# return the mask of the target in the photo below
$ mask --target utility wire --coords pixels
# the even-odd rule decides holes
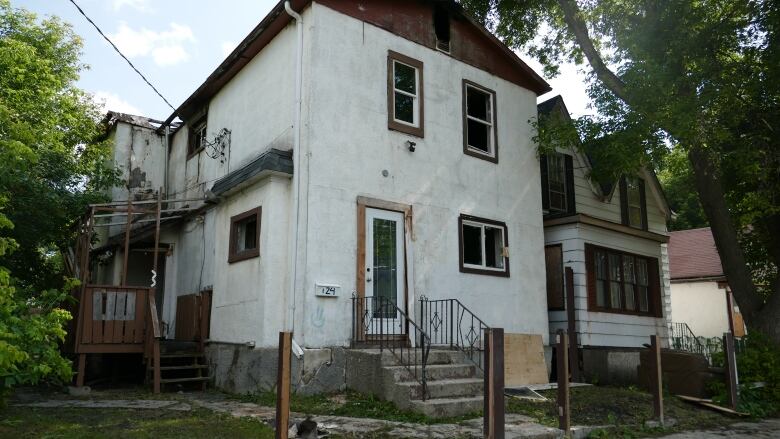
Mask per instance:
[[[92,19],[90,19],[77,3],[73,0],[69,0],[76,8],[79,12],[97,31],[113,48],[130,66],[153,90],[173,111],[177,111],[170,103],[151,83],[118,48],[103,32]]]

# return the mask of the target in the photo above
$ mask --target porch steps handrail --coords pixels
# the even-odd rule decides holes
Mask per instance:
[[[413,379],[421,385],[422,401],[426,400],[428,396],[427,377],[427,364],[431,346],[431,337],[402,310],[394,303],[385,297],[360,297],[353,295],[352,300],[353,304],[352,337],[353,347],[358,342],[378,342],[380,351],[389,350],[398,361],[409,373]]]
[[[484,370],[483,363],[484,331],[491,328],[481,319],[456,298],[431,300],[422,294],[420,298],[420,320],[424,331],[430,336],[432,345],[445,346],[462,351],[480,370]]]
[[[144,350],[147,364],[151,363],[153,370],[153,389],[154,393],[160,393],[161,389],[160,352],[161,331],[157,311],[154,289],[152,289],[148,295],[148,300],[146,326],[146,336]]]

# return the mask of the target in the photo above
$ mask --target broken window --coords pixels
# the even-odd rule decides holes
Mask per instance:
[[[433,19],[436,38],[436,47],[437,49],[446,53],[450,53],[450,19],[449,12],[443,5],[436,5],[434,9]]]
[[[259,256],[259,242],[261,219],[261,208],[259,207],[238,215],[231,217],[231,224],[228,262],[231,263]]]
[[[460,226],[461,272],[491,274],[505,276],[509,275],[507,248],[508,244],[506,233],[506,224],[499,222],[462,215],[459,219]]]
[[[421,137],[423,136],[423,104],[422,73],[423,63],[392,51],[388,54],[388,127],[392,129]]]
[[[465,139],[464,151],[468,154],[497,162],[495,134],[495,93],[464,80],[464,109]]]
[[[188,146],[188,158],[193,156],[199,152],[205,147],[207,140],[207,116],[202,116],[196,123],[191,126],[190,134],[190,138]]]

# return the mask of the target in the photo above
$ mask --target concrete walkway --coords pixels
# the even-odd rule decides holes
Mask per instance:
[[[757,439],[780,438],[780,419],[771,419],[759,422],[741,423],[732,424],[729,427],[715,430],[697,431],[677,433],[664,437],[668,439],[689,439],[712,438],[726,438],[739,439],[746,438]]]

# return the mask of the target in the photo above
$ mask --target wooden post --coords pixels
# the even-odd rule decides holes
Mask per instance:
[[[557,400],[559,427],[564,433],[565,437],[569,437],[571,424],[570,415],[570,395],[569,382],[568,335],[562,330],[558,330],[558,342],[556,351],[557,363],[557,386],[558,384]]]
[[[569,356],[571,376],[572,382],[581,382],[579,362],[578,345],[575,320],[576,320],[574,290],[574,279],[572,267],[565,267],[565,274],[566,300],[566,306],[568,325]]]
[[[124,243],[124,255],[122,277],[122,281],[121,285],[126,287],[127,283],[127,277],[128,265],[129,251],[130,235],[132,220],[132,202],[130,198],[128,198],[126,227]]]
[[[503,439],[505,435],[504,415],[504,331],[501,327],[500,328],[485,329],[484,374],[484,438],[489,439]]]
[[[159,242],[160,236],[161,210],[162,190],[162,186],[158,191],[158,196],[156,208],[155,238],[154,256],[153,263],[153,270],[154,281],[152,287],[156,287],[156,282],[158,263]]]
[[[160,358],[160,339],[155,337],[153,340],[153,368],[154,366],[153,375],[153,392],[158,395],[161,391],[161,381]],[[149,292],[153,293],[154,289]]]
[[[663,393],[661,350],[657,335],[653,335],[651,338],[651,359],[652,369],[651,384],[654,401],[654,415],[662,427],[664,424]]]
[[[728,399],[729,405],[732,410],[737,410],[738,401],[738,378],[734,345],[733,333],[724,333],[723,340],[725,367],[726,386],[728,394]]]
[[[291,369],[292,332],[279,332],[279,347],[277,385],[276,418],[276,439],[288,439],[288,429],[290,404]]]
[[[79,353],[78,370],[76,383],[76,387],[82,387],[84,384],[85,371],[86,355],[85,353]]]

